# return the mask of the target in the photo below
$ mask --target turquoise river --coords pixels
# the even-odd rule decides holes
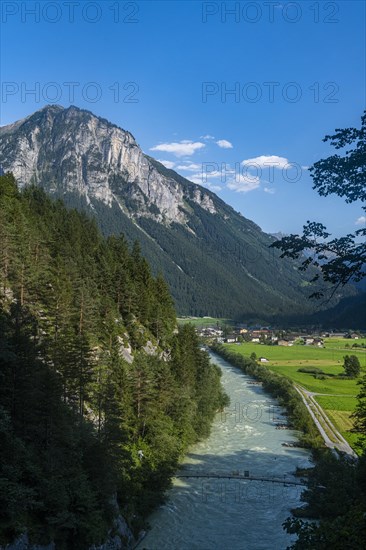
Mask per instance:
[[[301,505],[300,497],[303,487],[286,483],[297,479],[293,475],[297,467],[309,467],[310,453],[303,449],[283,446],[283,443],[296,442],[296,431],[279,429],[275,425],[287,423],[284,411],[274,399],[264,392],[261,386],[253,384],[253,380],[215,354],[210,353],[211,361],[219,365],[223,373],[222,382],[231,402],[223,412],[216,415],[209,438],[193,446],[183,461],[181,473],[210,474],[225,476],[236,475],[282,479],[283,483],[242,479],[208,478],[176,478],[164,504],[149,518],[150,530],[137,547],[139,550],[285,550],[293,539],[282,529],[282,524],[289,515],[291,508]]]

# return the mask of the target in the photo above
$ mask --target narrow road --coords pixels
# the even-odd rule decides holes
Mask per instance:
[[[301,396],[303,401],[315,423],[327,447],[335,449],[348,455],[353,457],[357,457],[357,455],[348,443],[334,426],[322,408],[316,401],[314,397],[316,393],[307,390],[298,384],[294,384],[295,388]]]

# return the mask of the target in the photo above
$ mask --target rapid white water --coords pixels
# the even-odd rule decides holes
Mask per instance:
[[[290,509],[300,504],[301,487],[261,481],[187,478],[174,480],[173,488],[169,491],[167,501],[149,519],[151,529],[138,546],[139,550],[285,550],[292,538],[283,531],[282,523],[290,514]],[[223,372],[222,383],[231,400],[230,404],[224,412],[216,415],[210,438],[193,446],[183,461],[183,470],[228,474],[250,471],[248,475],[292,479],[296,467],[309,467],[310,453],[303,449],[283,447],[282,442],[296,442],[296,432],[276,429],[276,422],[286,422],[283,409],[258,386],[250,384],[252,379],[216,355],[211,353],[211,360],[220,366]]]

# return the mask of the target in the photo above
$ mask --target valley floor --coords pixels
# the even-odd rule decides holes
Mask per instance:
[[[366,372],[366,350],[357,348],[345,348],[344,342],[327,339],[323,348],[319,348],[311,346],[295,345],[290,347],[274,346],[253,343],[231,344],[225,345],[232,351],[248,357],[253,353],[269,361],[261,364],[272,371],[283,375],[293,380],[297,388],[301,393],[310,412],[314,411],[322,426],[327,438],[329,446],[338,446],[342,450],[346,450],[350,445],[353,449],[358,436],[351,432],[353,425],[351,415],[356,405],[356,397],[359,391],[356,379],[343,379],[335,377],[344,372],[342,367],[344,354],[354,354],[359,358],[361,365],[361,375]],[[299,368],[320,368],[324,373],[325,379],[317,378],[311,373],[299,372]]]

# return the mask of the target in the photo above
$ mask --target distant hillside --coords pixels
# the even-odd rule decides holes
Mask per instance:
[[[320,322],[327,327],[333,327],[358,330],[356,329],[366,329],[366,292],[354,296],[342,299],[335,307],[333,307],[314,316],[316,320]]]

